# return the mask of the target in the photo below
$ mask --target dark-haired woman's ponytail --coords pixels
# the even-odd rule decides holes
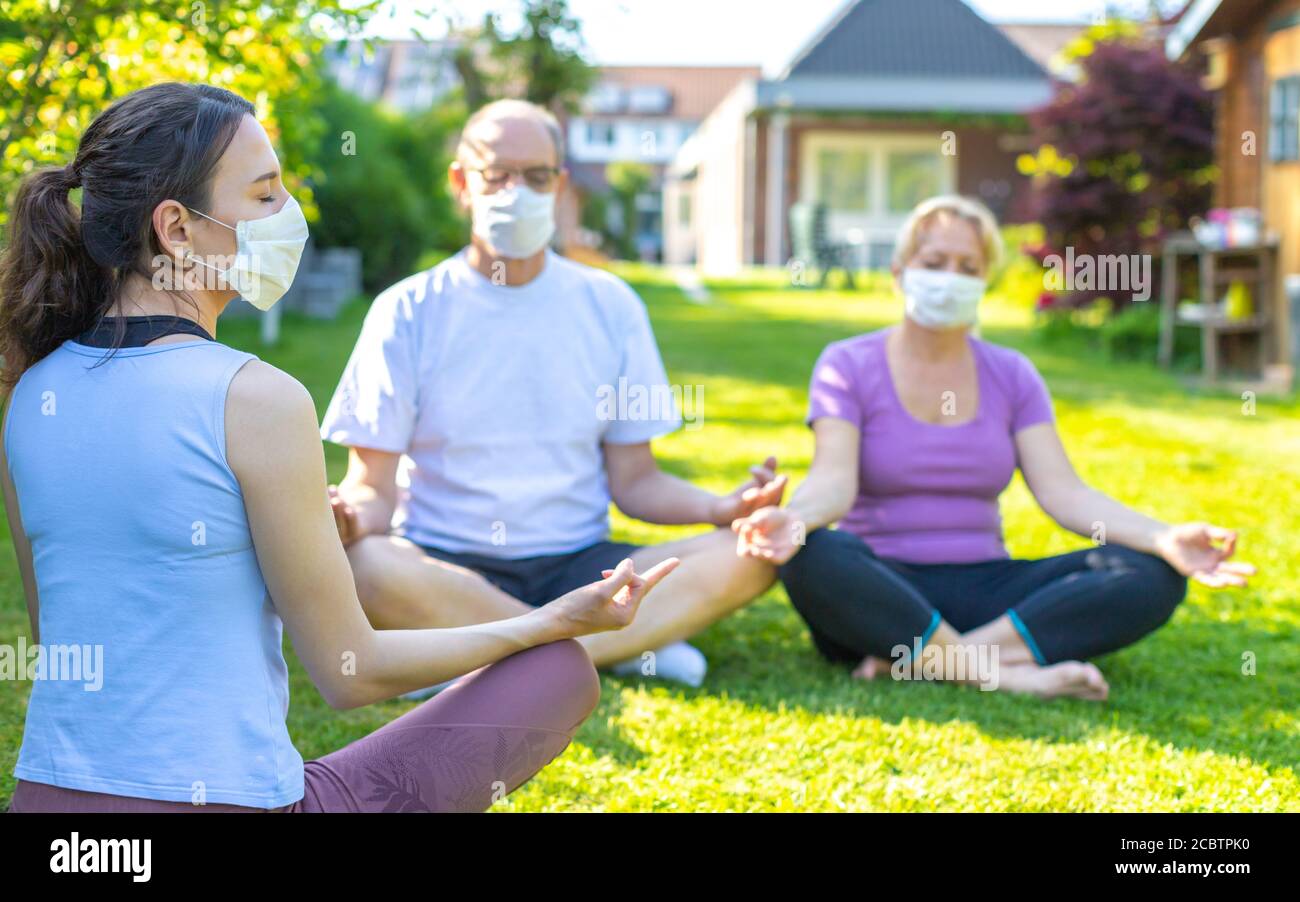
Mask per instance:
[[[66,340],[93,326],[109,301],[106,290],[108,281],[89,255],[83,243],[79,212],[70,199],[70,192],[81,184],[72,166],[40,170],[26,178],[19,187],[11,213],[9,239],[0,262],[0,355],[3,359],[0,386],[11,387],[26,368],[43,358]]]
[[[116,306],[133,275],[151,281],[156,274],[152,263],[162,251],[151,221],[157,205],[168,199],[202,210],[209,204],[212,176],[244,117],[255,114],[254,105],[230,91],[211,85],[165,82],[124,95],[94,119],[83,134],[72,166],[41,170],[28,177],[19,188],[11,213],[9,242],[0,261],[0,388],[12,386],[24,372],[67,341],[98,324]],[[83,188],[80,211],[69,199],[72,189]]]

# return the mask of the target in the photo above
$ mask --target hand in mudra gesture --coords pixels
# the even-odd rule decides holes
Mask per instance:
[[[622,561],[615,569],[602,571],[603,579],[571,591],[547,605],[556,609],[570,627],[574,637],[620,629],[631,623],[641,602],[655,586],[680,563],[678,558],[670,558],[657,564],[642,574],[636,574],[631,558]]]
[[[737,536],[737,554],[743,557],[752,557],[778,566],[787,562],[798,552],[805,540],[804,526],[788,509],[774,506],[757,509],[747,517],[738,519],[732,523],[732,530]]]
[[[1214,588],[1247,586],[1249,576],[1257,572],[1252,564],[1230,560],[1236,551],[1237,533],[1232,530],[1200,522],[1192,522],[1169,527],[1157,537],[1156,544],[1159,555],[1183,576]]]

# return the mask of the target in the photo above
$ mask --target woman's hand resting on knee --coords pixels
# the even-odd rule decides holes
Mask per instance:
[[[747,517],[733,521],[732,530],[737,536],[737,554],[743,557],[753,557],[779,566],[789,561],[802,547],[806,538],[806,525],[787,508],[768,506],[755,511]]]
[[[1237,537],[1236,531],[1199,522],[1192,522],[1168,527],[1156,536],[1155,543],[1159,555],[1182,575],[1213,588],[1246,586],[1249,576],[1255,574],[1256,568],[1251,564],[1229,560],[1235,552]]]

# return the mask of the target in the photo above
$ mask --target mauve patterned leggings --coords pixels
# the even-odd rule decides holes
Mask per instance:
[[[300,801],[272,812],[468,812],[485,810],[497,799],[526,782],[566,748],[577,728],[594,709],[599,698],[599,680],[584,648],[571,639],[523,650],[474,673],[372,733],[335,752],[305,763],[305,795]],[[259,812],[267,810],[227,804],[194,805],[188,802],[159,801],[69,789],[19,780],[12,800],[10,812]]]

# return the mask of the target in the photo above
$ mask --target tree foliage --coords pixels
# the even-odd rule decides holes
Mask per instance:
[[[582,56],[581,22],[570,14],[566,0],[522,0],[521,23],[517,30],[507,30],[499,13],[487,13],[481,27],[464,35],[466,39],[454,54],[454,62],[463,83],[466,106],[471,111],[494,99],[505,97],[521,97],[557,112],[576,110],[593,83],[595,71]]]
[[[1077,255],[1128,255],[1153,252],[1164,235],[1186,227],[1191,216],[1203,213],[1209,205],[1215,177],[1213,102],[1192,68],[1167,60],[1160,42],[1114,31],[1089,37],[1078,60],[1080,81],[1062,85],[1053,100],[1030,116],[1041,145],[1038,155],[1021,157],[1020,170],[1036,178],[1035,215],[1045,228],[1045,244],[1038,255],[1061,254],[1071,246]],[[1075,292],[1066,299],[1072,307],[1088,303],[1103,293],[1111,298],[1119,310],[1131,300],[1131,291]]]
[[[119,96],[150,84],[171,80],[206,82],[233,90],[257,104],[260,120],[283,148],[304,147],[320,124],[309,119],[278,116],[281,100],[317,86],[313,61],[329,39],[322,29],[329,24],[340,34],[355,33],[378,3],[337,0],[298,0],[273,4],[255,0],[0,0],[0,192],[6,210],[20,178],[35,167],[67,164],[73,157],[80,136],[94,116]],[[288,153],[283,161],[287,182],[296,186],[309,172],[302,158]],[[313,211],[310,195],[301,198],[310,215]]]
[[[464,111],[458,104],[440,104],[420,113],[402,114],[360,99],[327,80],[320,89],[294,99],[292,114],[317,121],[321,133],[304,146],[292,148],[306,163],[311,173],[308,183],[320,213],[311,230],[316,247],[352,247],[362,250],[363,279],[367,290],[376,291],[413,272],[421,255],[432,248],[458,248],[466,242],[467,228],[446,186],[452,139],[463,125]]]
[[[618,255],[625,259],[636,259],[638,255],[636,242],[638,221],[636,200],[639,195],[650,189],[653,183],[653,171],[649,165],[637,162],[621,161],[608,164],[605,170],[606,181],[609,185],[613,203],[617,204],[621,210],[621,233],[607,237],[616,247]]]

